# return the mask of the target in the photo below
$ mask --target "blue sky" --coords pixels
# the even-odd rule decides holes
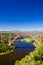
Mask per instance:
[[[8,30],[8,31],[12,30],[16,30],[29,31],[35,31],[33,30],[37,31],[35,30],[39,31],[43,31],[43,0],[0,0],[0,31],[6,30],[4,31]]]

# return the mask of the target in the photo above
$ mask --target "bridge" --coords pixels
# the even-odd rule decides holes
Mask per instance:
[[[19,38],[20,36],[25,35],[25,36],[28,36],[31,37],[32,40],[35,40],[36,43],[38,43],[40,46],[41,42],[42,42],[41,35],[40,36],[38,40],[35,39],[35,37],[33,37],[33,35],[34,33],[31,32],[19,32],[19,33],[16,33],[17,34],[16,37],[15,36],[13,40],[11,40],[11,35],[12,35],[12,32],[2,32],[0,33],[0,38],[2,42],[2,34],[6,34],[6,33],[9,34],[9,45],[13,44],[13,43],[16,39]],[[41,34],[40,32],[39,34]],[[14,34],[15,34],[15,33]]]

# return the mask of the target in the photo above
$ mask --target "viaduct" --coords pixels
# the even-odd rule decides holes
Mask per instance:
[[[33,37],[34,32],[4,32],[0,32],[0,39],[2,42],[2,34],[9,34],[9,45],[13,44],[14,41],[18,38],[23,35],[28,36],[30,36],[32,40],[36,40],[35,41],[36,42],[40,45],[42,40],[41,39],[41,35],[40,36],[39,40],[37,40]],[[11,40],[11,37],[12,33],[16,34],[15,33],[17,34],[16,37],[15,36],[13,40]],[[38,34],[39,34],[43,34],[43,33],[39,32]]]

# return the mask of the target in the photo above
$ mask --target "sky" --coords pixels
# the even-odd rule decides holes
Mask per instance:
[[[43,0],[0,0],[0,31],[13,31],[17,30],[22,31],[43,31]]]

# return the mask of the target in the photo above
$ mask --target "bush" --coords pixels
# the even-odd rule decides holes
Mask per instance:
[[[15,50],[15,46],[14,45],[2,44],[4,43],[0,44],[0,53],[9,51],[14,50]]]
[[[2,40],[3,43],[8,44],[8,38],[7,37],[3,37]]]

